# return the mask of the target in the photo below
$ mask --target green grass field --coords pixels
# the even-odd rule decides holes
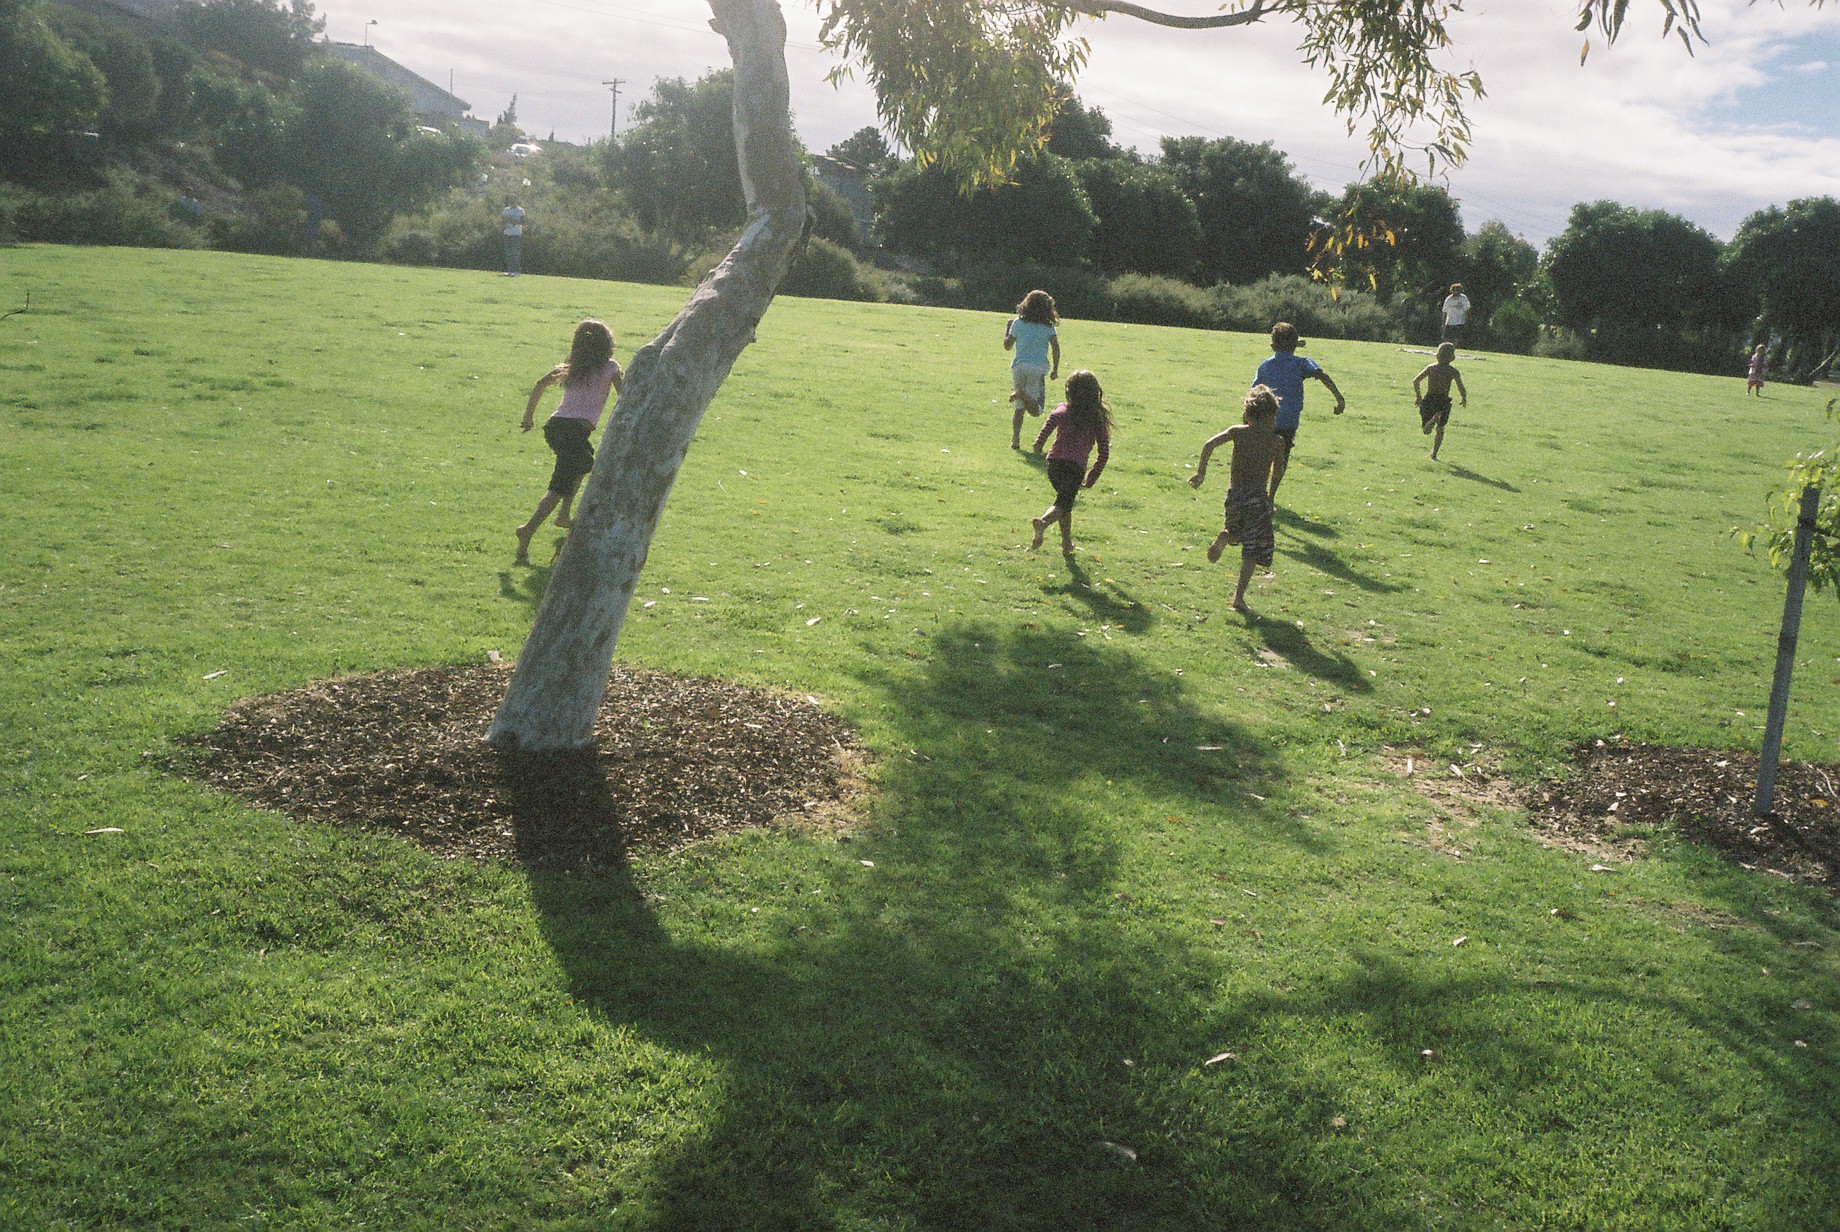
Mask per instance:
[[[1275,577],[1254,582],[1252,623],[1226,609],[1235,557],[1208,567],[1226,471],[1197,494],[1184,484],[1202,439],[1234,419],[1263,338],[1066,322],[1064,367],[1096,370],[1118,418],[1111,468],[1078,512],[1076,562],[1022,548],[1049,492],[1040,464],[1010,451],[999,316],[789,300],[777,304],[711,410],[665,517],[620,648],[621,661],[821,696],[878,757],[869,815],[850,838],[754,831],[594,878],[440,859],[400,840],[257,812],[170,773],[176,739],[210,729],[231,701],[345,673],[516,655],[545,574],[512,565],[513,536],[549,472],[541,437],[515,432],[524,396],[585,314],[608,319],[625,357],[679,309],[672,289],[185,253],[28,247],[0,250],[0,326],[0,656],[0,1225],[8,1228],[1001,1229],[1840,1229],[1840,915],[1833,900],[1653,832],[1644,859],[1593,872],[1593,857],[1541,846],[1515,810],[1443,808],[1396,772],[1398,755],[1536,779],[1594,737],[1755,750],[1759,744],[1784,585],[1727,534],[1758,521],[1786,458],[1831,436],[1816,391],[1712,379],[1491,355],[1462,365],[1471,396],[1433,464],[1409,397],[1422,354],[1323,340],[1310,346],[1350,399],[1340,420],[1314,390],[1284,492]],[[1840,605],[1820,595],[1804,625],[1786,752],[1831,761],[1840,726]]]

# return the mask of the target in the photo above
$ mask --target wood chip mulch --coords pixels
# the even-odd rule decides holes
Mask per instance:
[[[298,690],[242,701],[182,755],[186,774],[257,804],[303,820],[389,830],[447,855],[508,860],[532,866],[586,869],[619,867],[633,852],[673,850],[722,831],[780,823],[844,827],[865,785],[864,762],[849,728],[809,698],[769,693],[717,681],[616,667],[611,677],[593,749],[575,755],[502,755],[482,741],[510,679],[507,668],[489,665],[386,672],[322,681]]]
[[[1755,753],[1663,747],[1599,740],[1578,749],[1570,777],[1529,791],[1525,799],[1535,825],[1576,839],[1613,845],[1615,834],[1644,826],[1666,826],[1693,840],[1710,845],[1743,867],[1804,883],[1840,889],[1840,767],[1784,760],[1778,767],[1770,815],[1753,814],[1761,758]]]
[[[580,754],[541,756],[500,754],[482,741],[508,682],[508,668],[484,665],[378,673],[337,679],[236,704],[217,729],[193,742],[182,758],[188,775],[296,819],[387,830],[446,854],[576,869],[617,868],[634,852],[673,850],[730,829],[796,823],[839,829],[850,825],[866,787],[865,762],[850,730],[811,698],[769,693],[717,681],[618,667],[612,675],[593,749]],[[1474,797],[1477,804],[1521,804],[1543,838],[1578,848],[1628,855],[1642,846],[1630,834],[1667,826],[1749,868],[1804,883],[1840,890],[1840,767],[1785,761],[1779,767],[1772,815],[1753,815],[1758,755],[1598,741],[1580,747],[1568,777],[1502,795],[1497,781],[1479,776],[1419,788]]]

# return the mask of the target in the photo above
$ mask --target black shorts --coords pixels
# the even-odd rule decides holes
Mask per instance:
[[[1068,459],[1050,459],[1047,463],[1047,476],[1055,492],[1055,506],[1064,513],[1072,510],[1084,479],[1085,468],[1082,463]]]
[[[1452,403],[1449,392],[1441,394],[1427,393],[1420,402],[1421,424],[1427,428],[1442,426],[1448,423],[1452,407]]]
[[[543,430],[545,440],[557,456],[548,490],[562,496],[573,496],[582,478],[591,471],[595,455],[588,439],[594,428],[587,421],[573,418],[552,417],[545,422]]]

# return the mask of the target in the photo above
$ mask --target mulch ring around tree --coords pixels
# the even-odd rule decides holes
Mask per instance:
[[[866,788],[865,761],[850,729],[809,697],[769,693],[723,682],[620,667],[611,676],[593,747],[577,754],[503,755],[482,740],[510,681],[508,668],[487,665],[383,672],[335,679],[235,704],[215,730],[195,740],[183,757],[188,776],[299,820],[386,830],[450,857],[463,855],[550,868],[595,869],[621,866],[631,853],[673,850],[724,831],[779,824],[845,828]]]
[[[674,850],[728,830],[787,824],[843,829],[852,824],[866,790],[865,759],[850,730],[810,697],[769,693],[723,682],[620,667],[613,670],[593,748],[579,754],[503,755],[482,741],[509,680],[506,667],[486,665],[386,672],[336,679],[235,704],[216,730],[194,741],[183,760],[191,777],[300,820],[386,830],[443,853],[565,869],[621,866],[630,853]],[[1840,890],[1840,767],[1785,761],[1779,767],[1771,816],[1752,814],[1759,762],[1757,754],[1597,741],[1579,748],[1569,776],[1525,789],[1478,766],[1441,776],[1401,755],[1391,758],[1441,810],[1434,839],[1449,840],[1465,804],[1524,808],[1542,841],[1609,858],[1634,858],[1644,828],[1665,827],[1716,849],[1745,868]]]
[[[1743,867],[1804,883],[1840,890],[1840,767],[1784,760],[1778,766],[1770,815],[1754,814],[1760,759],[1757,753],[1673,748],[1599,740],[1577,749],[1570,777],[1527,791],[1522,798],[1537,829],[1568,845],[1615,847],[1618,833],[1646,826],[1662,826],[1714,848]]]

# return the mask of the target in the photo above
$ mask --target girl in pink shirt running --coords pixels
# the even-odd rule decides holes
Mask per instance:
[[[1112,419],[1097,378],[1090,370],[1079,370],[1070,375],[1065,384],[1066,400],[1048,416],[1033,446],[1038,454],[1051,434],[1056,438],[1047,455],[1047,476],[1055,491],[1055,502],[1040,516],[1032,519],[1033,539],[1030,550],[1041,548],[1046,526],[1059,523],[1064,555],[1073,554],[1071,513],[1080,488],[1092,488],[1107,463]],[[1096,447],[1097,457],[1089,471],[1085,463]]]
[[[555,455],[555,465],[547,490],[528,521],[516,528],[517,563],[528,563],[529,542],[553,509],[557,508],[556,525],[566,529],[572,525],[572,504],[580,481],[592,469],[594,454],[588,439],[598,424],[610,393],[622,389],[623,369],[612,357],[613,341],[609,328],[600,320],[583,320],[575,330],[568,359],[547,372],[532,389],[519,429],[526,433],[534,427],[534,412],[544,393],[558,381],[565,387],[559,407],[544,424],[544,437]]]

